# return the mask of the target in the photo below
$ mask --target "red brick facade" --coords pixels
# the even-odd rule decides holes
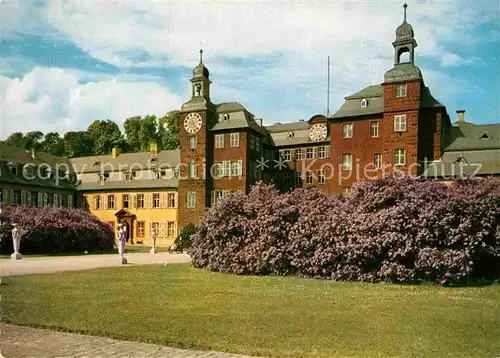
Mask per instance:
[[[240,105],[234,102],[213,106],[206,95],[207,109],[190,111],[183,107],[181,118],[181,162],[183,166],[179,188],[179,227],[202,220],[206,208],[229,193],[238,190],[246,193],[255,182],[262,179],[284,191],[296,187],[318,187],[330,193],[340,194],[348,192],[356,181],[362,179],[372,179],[394,172],[402,172],[414,175],[422,174],[424,163],[441,158],[443,132],[451,123],[444,107],[432,97],[418,68],[413,63],[416,44],[411,26],[405,21],[396,31],[394,67],[388,71],[382,84],[370,86],[354,95],[348,96],[344,105],[332,116],[315,115],[308,121],[280,124],[265,127]],[[184,117],[192,112],[200,113],[204,122],[197,135],[197,149],[189,149],[189,134],[183,129]],[[208,71],[201,62],[194,70],[193,85],[203,82],[203,90],[209,94]],[[207,177],[200,179],[188,178],[188,164],[192,161],[205,168]],[[196,192],[196,203],[194,208],[187,208],[188,192]],[[400,55],[405,52],[410,52],[410,62],[400,63]],[[310,129],[314,126],[321,129],[319,137]],[[196,102],[195,94],[187,108]],[[238,144],[232,143],[234,136],[238,136]],[[267,165],[259,168],[264,159]]]

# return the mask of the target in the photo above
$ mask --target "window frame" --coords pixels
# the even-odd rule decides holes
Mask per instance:
[[[379,121],[371,121],[370,124],[370,137],[373,138],[378,138],[379,136]],[[375,135],[374,133],[374,128],[376,133]]]
[[[394,132],[406,132],[407,130],[407,119],[406,114],[401,114],[399,115],[394,115]]]
[[[238,132],[234,133],[230,133],[230,147],[231,147],[235,148],[240,146],[240,133]]]
[[[219,149],[224,148],[224,134],[216,134],[215,137],[215,148]]]
[[[353,138],[353,123],[351,122],[349,123],[343,123],[342,126],[342,137],[345,139]]]
[[[343,153],[341,157],[341,162],[342,170],[352,170],[352,165],[353,157],[351,153]],[[348,162],[350,163],[346,163],[346,158],[347,158],[351,159]]]
[[[406,150],[403,148],[398,148],[394,150],[394,166],[405,166],[406,164]],[[402,164],[400,161],[401,157],[402,159]]]

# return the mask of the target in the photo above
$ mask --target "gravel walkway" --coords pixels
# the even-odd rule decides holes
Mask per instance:
[[[100,337],[75,334],[4,324],[0,324],[1,333],[0,340],[0,357],[11,358],[20,358],[31,357],[35,358],[58,357],[90,358],[105,357],[136,358],[143,357],[200,358],[252,358],[246,356],[215,352],[209,352],[178,349],[149,344],[121,341]]]

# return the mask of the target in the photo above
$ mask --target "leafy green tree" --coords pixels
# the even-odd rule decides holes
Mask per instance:
[[[44,137],[44,134],[40,131],[30,131],[24,135],[23,141],[24,143],[24,148],[29,149],[34,149],[39,152],[42,148],[42,141]]]
[[[180,141],[179,137],[180,123],[179,125],[180,118],[180,114],[178,110],[174,110],[169,112],[164,116],[159,119],[158,138],[162,148],[165,150],[172,150],[180,148]]]
[[[64,145],[64,150],[65,154],[69,157],[75,157],[88,156],[95,155],[94,150],[94,142],[93,138],[89,132],[85,131],[79,131],[75,132],[69,132],[65,134],[63,139]]]
[[[24,137],[23,133],[19,132],[14,132],[16,133],[13,133],[4,141],[5,145],[9,146],[16,147],[24,148],[25,146]]]
[[[65,147],[63,138],[60,137],[59,133],[55,132],[50,132],[45,134],[44,138],[41,144],[41,150],[47,153],[58,156],[65,156]]]
[[[87,131],[90,135],[92,137],[94,146],[93,151],[95,155],[103,155],[111,153],[111,152],[114,147],[123,148],[125,143],[124,137],[119,128],[117,124],[110,120],[96,120],[88,127]]]
[[[158,126],[158,121],[155,115],[148,115],[143,119],[142,118],[139,135],[141,146],[141,151],[145,151],[149,150],[149,145],[153,142],[158,143],[158,134],[157,130]]]
[[[140,135],[142,118],[139,116],[134,116],[136,117],[131,117],[125,120],[124,124],[124,128],[128,150],[133,152],[140,151],[141,149]]]

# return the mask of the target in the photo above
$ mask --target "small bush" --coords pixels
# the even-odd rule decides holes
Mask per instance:
[[[14,221],[27,231],[22,239],[20,250],[22,254],[77,253],[87,252],[91,253],[112,251],[115,240],[113,231],[108,224],[101,221],[84,210],[63,208],[43,208],[22,206],[18,207],[4,207],[0,218],[2,225],[0,231],[1,242],[0,249],[3,254],[9,254],[13,252],[11,230]]]
[[[178,235],[169,251],[172,252],[182,253],[184,250],[188,250],[191,246],[192,241],[192,237],[197,231],[197,227],[193,224],[189,224],[183,227]]]
[[[239,274],[274,275],[293,275],[338,280],[409,282],[432,281],[442,283],[450,283],[476,279],[492,279],[500,277],[500,181],[492,179],[463,180],[447,185],[434,181],[423,181],[405,176],[390,176],[377,180],[357,183],[350,194],[343,198],[329,195],[316,189],[297,189],[281,196],[273,187],[258,182],[247,195],[233,194],[208,211],[198,231],[194,236],[190,253],[194,267],[207,267],[215,271]]]

